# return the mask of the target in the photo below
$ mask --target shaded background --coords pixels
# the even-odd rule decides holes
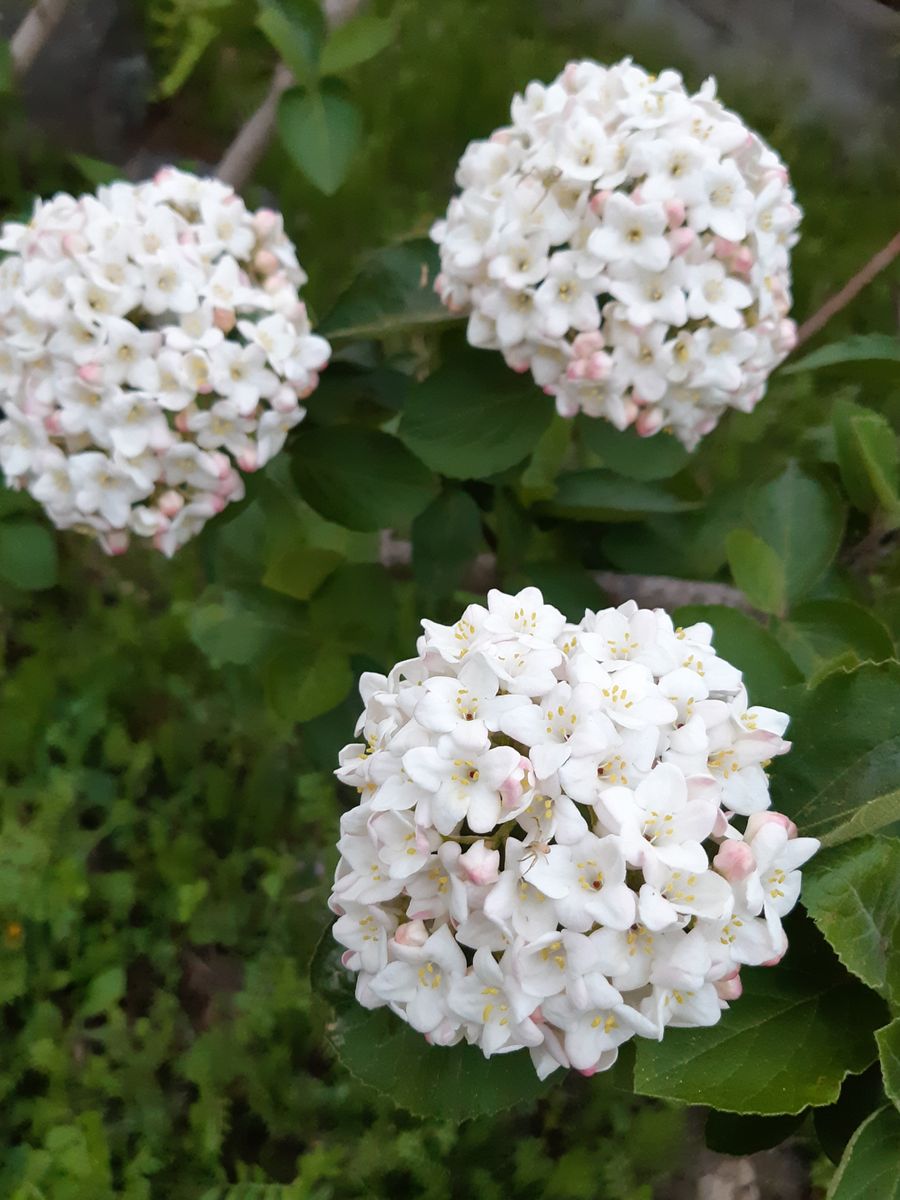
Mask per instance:
[[[217,554],[236,564],[260,531],[249,508],[219,539],[202,539],[169,565],[135,555],[114,564],[74,536],[59,539],[59,573],[29,593],[0,582],[5,673],[0,682],[0,1003],[6,1038],[0,1066],[0,1191],[3,1200],[318,1200],[378,1196],[647,1200],[652,1194],[708,1200],[787,1200],[812,1195],[830,1170],[802,1137],[763,1158],[722,1158],[702,1148],[704,1114],[645,1100],[575,1077],[535,1109],[474,1126],[416,1120],[377,1099],[332,1062],[323,1040],[328,1014],[310,992],[305,966],[325,922],[324,903],[340,806],[330,775],[337,750],[350,736],[356,704],[351,700],[302,725],[270,707],[262,689],[237,668],[259,633],[239,612],[211,652],[206,608],[196,606]],[[274,141],[244,194],[280,206],[309,276],[313,307],[325,312],[365,250],[427,228],[445,205],[465,142],[504,122],[511,94],[532,78],[550,79],[572,57],[616,58],[628,52],[649,69],[678,66],[693,86],[714,71],[724,100],[764,133],[789,163],[807,222],[795,259],[797,316],[808,316],[892,235],[896,220],[899,15],[876,0],[637,0],[618,4],[600,0],[386,0],[371,7],[400,17],[395,45],[352,75],[353,97],[364,113],[367,138],[344,186],[330,198],[313,189]],[[0,96],[0,212],[26,213],[35,194],[90,188],[109,163],[135,180],[168,161],[210,170],[266,92],[275,62],[250,0],[75,0],[20,86]],[[753,479],[766,472],[771,456],[814,436],[832,396],[796,381],[780,383],[754,416],[737,418],[703,453],[718,481]],[[409,646],[420,610],[410,591],[396,613],[347,617],[356,668]],[[830,334],[898,328],[897,277],[887,274],[839,318]],[[577,547],[587,565],[630,566],[636,551],[612,537],[603,547]],[[0,35],[10,36],[27,6],[0,0]],[[897,396],[864,381],[865,401],[896,412]],[[758,1133],[762,1146],[795,1132],[791,1118]],[[837,1154],[845,1132],[836,1112],[830,1131]],[[0,492],[0,518],[21,501]],[[727,1120],[711,1143],[730,1141]],[[359,595],[328,600],[352,607]]]

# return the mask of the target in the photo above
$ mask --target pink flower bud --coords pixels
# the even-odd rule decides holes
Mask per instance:
[[[103,372],[101,366],[97,363],[91,362],[83,365],[78,369],[77,374],[80,380],[89,386],[95,385],[101,382],[103,377]]]
[[[272,209],[262,208],[255,213],[252,219],[253,226],[255,231],[259,237],[266,238],[278,228],[279,224],[278,216]]]
[[[267,276],[271,275],[278,270],[279,265],[279,261],[276,255],[270,250],[263,249],[258,251],[254,257],[253,263],[256,270],[262,275]]]
[[[797,343],[797,327],[795,321],[788,319],[784,319],[779,323],[778,332],[778,339],[779,349],[784,352],[789,352],[794,349]]]
[[[729,260],[739,249],[738,244],[725,238],[720,236],[716,236],[713,243],[713,249],[715,257],[721,260]]]
[[[605,344],[603,334],[599,331],[590,331],[577,334],[572,344],[572,351],[576,356],[587,358],[596,353],[603,350]]]
[[[263,284],[264,289],[267,293],[272,294],[288,286],[289,282],[286,275],[283,271],[278,271],[268,277]]]
[[[784,814],[772,810],[764,812],[754,813],[749,817],[746,828],[745,837],[750,840],[765,826],[771,824],[778,824],[786,830],[789,838],[795,838],[798,833],[797,825]]]
[[[175,415],[174,422],[175,428],[182,433],[189,433],[189,414],[185,409]]]
[[[427,940],[429,935],[423,920],[413,920],[399,926],[394,935],[394,941],[400,945],[417,948],[423,946]]]
[[[59,415],[56,411],[45,416],[44,421],[44,426],[47,432],[52,436],[60,436],[62,431],[59,419]]]
[[[589,202],[589,206],[592,212],[597,216],[602,216],[606,203],[612,193],[610,190],[600,190],[593,195]]]
[[[788,940],[782,931],[783,944],[780,952],[774,957],[762,963],[761,965],[767,967],[772,967],[776,966],[781,962],[788,950]]]
[[[727,976],[715,983],[715,988],[720,1000],[729,1001],[737,1000],[741,995],[743,990],[739,972],[737,971],[731,976]]]
[[[683,225],[686,217],[686,211],[684,203],[679,198],[672,198],[665,202],[665,211],[670,229],[674,229]]]
[[[697,236],[692,229],[683,226],[674,230],[668,235],[668,239],[673,255],[678,256],[686,252],[693,244]]]
[[[483,886],[495,883],[499,876],[500,856],[499,851],[487,848],[483,839],[471,845],[459,860],[459,865],[470,882],[478,886]]]
[[[250,447],[237,457],[237,463],[241,470],[248,473],[254,472],[258,466],[258,455],[255,447]]]
[[[713,867],[722,876],[732,882],[743,880],[750,876],[756,867],[755,858],[749,845],[742,841],[726,840],[720,847],[713,861]]]
[[[583,1069],[578,1069],[578,1073],[587,1078],[594,1076],[598,1071],[597,1066]]]
[[[588,369],[588,360],[584,358],[575,358],[567,365],[566,374],[567,379],[574,381],[582,380],[587,377]]]
[[[160,496],[158,503],[159,510],[165,516],[170,518],[175,516],[184,505],[184,497],[178,492],[174,490],[168,490]]]
[[[748,275],[752,268],[754,260],[752,253],[748,247],[742,246],[737,251],[733,257],[731,263],[731,269],[736,273],[744,275]]]
[[[215,471],[220,479],[224,479],[232,474],[232,468],[230,460],[226,454],[221,451],[210,451],[210,458],[212,459]]]
[[[521,805],[524,794],[533,789],[534,785],[534,777],[531,763],[528,758],[520,756],[519,763],[507,779],[501,784],[499,789],[502,799],[503,807],[507,809],[517,808]]]
[[[106,535],[104,542],[104,548],[107,554],[114,556],[119,556],[125,553],[128,549],[130,537],[129,533],[125,529],[120,531],[113,531]]]
[[[643,408],[636,420],[636,430],[640,437],[649,437],[655,434],[661,429],[664,422],[664,417],[661,410],[653,408]]]
[[[319,374],[316,372],[309,372],[309,377],[307,382],[302,386],[295,386],[296,395],[300,399],[306,399],[315,391],[319,383]]]
[[[623,402],[623,409],[624,427],[626,428],[634,423],[638,417],[641,410],[638,405],[634,400],[629,398]]]
[[[639,205],[644,203],[642,191],[640,186],[637,186],[632,192],[629,197],[632,202]]]
[[[612,370],[612,358],[603,351],[593,353],[588,361],[586,374],[588,379],[595,381],[601,381],[608,378]]]
[[[214,308],[213,315],[213,322],[216,327],[224,333],[227,334],[233,330],[236,324],[236,316],[234,310],[219,308]]]

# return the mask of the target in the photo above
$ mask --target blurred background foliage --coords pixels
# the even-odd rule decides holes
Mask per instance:
[[[331,1055],[332,1012],[311,990],[306,968],[323,928],[337,819],[344,805],[329,772],[355,721],[354,676],[409,655],[422,614],[448,620],[485,584],[483,555],[494,554],[496,581],[537,584],[573,617],[605,602],[596,571],[738,583],[760,621],[733,611],[693,609],[718,621],[721,651],[747,668],[754,699],[794,709],[803,688],[865,661],[894,657],[900,622],[895,424],[900,416],[896,342],[866,343],[861,360],[777,375],[755,414],[727,418],[690,461],[662,438],[641,447],[597,424],[565,425],[461,347],[460,330],[440,327],[419,285],[422,245],[381,253],[358,280],[361,257],[398,239],[423,235],[445,206],[461,149],[505,120],[511,94],[532,78],[550,79],[570,58],[635,56],[645,67],[682,66],[691,84],[715,70],[724,100],[767,136],[789,164],[806,219],[795,257],[796,314],[807,317],[892,235],[899,169],[876,111],[864,138],[809,112],[801,80],[774,67],[729,72],[681,58],[664,22],[639,34],[583,5],[504,0],[375,0],[369,14],[391,24],[375,57],[341,67],[331,92],[359,114],[344,178],[320,191],[285,122],[244,194],[282,209],[310,279],[307,295],[340,350],[288,452],[251,482],[249,500],[215,521],[170,564],[137,553],[112,561],[72,534],[52,537],[26,498],[0,493],[0,599],[4,673],[0,683],[0,1013],[6,1035],[0,1065],[0,1195],[5,1200],[322,1200],[376,1196],[637,1200],[695,1194],[697,1171],[718,1161],[702,1147],[702,1115],[679,1104],[634,1098],[626,1080],[570,1080],[532,1107],[465,1125],[411,1117],[357,1082]],[[89,121],[90,90],[62,117],[39,99],[47,63],[0,95],[0,212],[21,215],[37,194],[84,189],[117,172],[140,176],[166,160],[211,170],[268,87],[277,54],[252,0],[142,0],[116,8],[95,73],[103,112],[118,104],[116,129]],[[826,1180],[879,1086],[851,1074],[834,1106],[767,1123],[720,1119],[707,1138],[713,1149],[743,1153],[794,1139],[771,1196],[803,1195]],[[897,279],[887,272],[828,328],[828,341],[897,328]],[[486,435],[470,416],[503,396],[508,416]],[[746,560],[748,538],[768,543],[777,564],[768,574]],[[412,560],[395,563],[381,527],[412,541]],[[436,431],[428,414],[446,406],[452,424]],[[385,337],[358,336],[373,320]]]

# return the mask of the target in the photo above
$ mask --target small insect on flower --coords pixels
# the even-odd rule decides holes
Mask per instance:
[[[691,450],[729,407],[749,412],[763,395],[768,376],[794,345],[794,326],[790,319],[790,255],[801,216],[784,166],[773,151],[717,100],[712,78],[691,96],[674,70],[653,77],[627,59],[609,68],[588,61],[571,63],[550,86],[533,82],[512,102],[511,125],[469,145],[456,172],[460,191],[431,232],[440,247],[441,269],[435,287],[450,310],[468,313],[468,338],[472,345],[500,350],[513,370],[530,372],[567,418],[581,411],[646,436],[668,428]]]
[[[63,194],[37,204],[28,224],[5,224],[0,237],[0,379],[0,466],[10,486],[29,490],[57,527],[89,533],[110,553],[123,553],[135,534],[168,555],[198,533],[208,519],[245,494],[242,473],[260,468],[280,450],[289,432],[306,415],[301,401],[314,390],[331,353],[327,341],[313,333],[298,290],[307,281],[278,214],[264,209],[252,214],[228,185],[167,168],[146,184],[115,183],[78,198]]]
[[[786,714],[749,704],[740,671],[715,653],[709,624],[676,629],[664,610],[641,610],[633,602],[586,616],[574,627],[532,587],[513,596],[491,590],[486,607],[472,603],[453,627],[424,621],[416,658],[397,664],[388,676],[367,673],[359,684],[365,708],[356,727],[361,742],[344,747],[336,774],[361,797],[341,821],[340,856],[330,901],[345,967],[357,974],[356,996],[365,1007],[386,1006],[436,1045],[477,1044],[486,1055],[527,1048],[541,1078],[563,1065],[592,1075],[613,1065],[620,1045],[634,1035],[657,1039],[670,1027],[712,1025],[741,992],[741,967],[775,964],[787,950],[781,921],[799,898],[800,868],[819,847],[783,815],[769,811],[768,761],[788,751]]]

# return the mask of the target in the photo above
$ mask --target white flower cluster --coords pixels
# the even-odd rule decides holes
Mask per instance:
[[[711,1026],[740,991],[742,965],[774,965],[787,950],[781,920],[799,897],[800,867],[819,846],[780,814],[769,812],[767,760],[790,749],[782,737],[789,718],[771,709],[750,706],[739,670],[716,655],[706,623],[677,630],[664,610],[641,610],[632,602],[569,623],[533,587],[513,596],[490,591],[487,608],[472,604],[451,628],[424,621],[417,658],[398,664],[388,676],[365,674],[359,687],[366,707],[356,729],[366,742],[345,747],[337,777],[359,789],[360,803],[342,818],[339,862],[330,903],[345,966],[357,973],[356,997],[366,1008],[386,1005],[434,1044],[474,1043],[488,1056],[527,1047],[541,1078],[562,1064],[588,1074],[611,1067],[620,1045],[635,1034],[659,1039],[667,1026]]]
[[[276,454],[305,411],[299,402],[314,389],[331,352],[327,341],[313,334],[298,289],[306,280],[279,214],[265,209],[251,214],[230,186],[168,168],[141,185],[118,182],[77,199],[64,193],[37,205],[28,224],[5,224],[0,237],[0,345],[0,466],[12,487],[25,487],[45,508],[55,526],[92,533],[111,554],[125,551],[131,534],[150,538],[167,556],[197,533],[209,518],[243,495],[242,471],[253,471]]]
[[[431,233],[440,246],[442,269],[435,286],[450,310],[469,312],[468,339],[474,346],[499,349],[512,369],[531,372],[565,417],[582,411],[647,436],[667,427],[690,449],[713,428],[726,407],[750,411],[764,393],[766,378],[795,343],[794,324],[786,318],[790,307],[789,248],[795,243],[800,216],[784,165],[773,151],[717,100],[712,78],[691,96],[674,70],[653,77],[627,60],[609,68],[588,61],[570,64],[549,87],[533,81],[512,103],[512,125],[468,146],[456,174],[461,191]]]

